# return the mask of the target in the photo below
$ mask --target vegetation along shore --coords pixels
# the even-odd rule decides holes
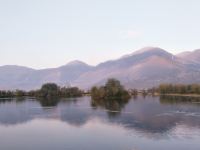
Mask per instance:
[[[104,86],[98,86],[100,87],[95,86],[90,89],[90,90],[86,91],[82,90],[77,87],[61,87],[54,83],[47,83],[43,85],[40,89],[36,90],[28,91],[18,90],[12,91],[0,90],[0,98],[17,97],[29,96],[32,97],[40,97],[44,98],[53,97],[80,97],[86,95],[90,96],[95,100],[99,100],[101,99],[106,100],[110,99],[119,100],[126,100],[130,98],[131,96],[144,95],[142,96],[151,95],[157,96],[162,95],[181,96],[200,97],[200,84],[187,84],[189,85],[181,84],[162,84],[157,87],[155,87],[147,89],[127,89],[122,85],[121,84],[119,80],[112,78],[108,79]]]

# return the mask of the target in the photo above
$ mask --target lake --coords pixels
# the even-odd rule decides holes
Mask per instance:
[[[149,97],[151,96],[144,97],[140,96],[131,99],[128,103],[120,103],[114,102],[103,104],[93,104],[90,97],[75,98],[48,100],[37,100],[33,98],[9,99],[0,99],[0,150],[162,150],[200,150],[200,101],[198,98],[184,97]]]

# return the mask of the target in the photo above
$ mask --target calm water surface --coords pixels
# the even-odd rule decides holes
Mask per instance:
[[[200,150],[200,102],[197,98],[169,97],[145,97],[132,98],[127,104],[111,103],[97,105],[91,104],[90,96],[81,98],[62,99],[53,101],[39,101],[35,99],[26,98],[24,99],[0,99],[0,150]]]

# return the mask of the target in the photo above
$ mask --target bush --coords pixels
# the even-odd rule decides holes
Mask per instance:
[[[39,96],[44,97],[51,97],[58,96],[59,92],[59,89],[57,85],[53,83],[49,83],[42,85],[42,86],[39,92]]]

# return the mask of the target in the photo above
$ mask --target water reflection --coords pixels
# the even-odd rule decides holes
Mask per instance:
[[[57,106],[60,101],[60,98],[56,97],[49,97],[47,98],[39,98],[37,99],[39,103],[40,103],[43,108],[53,107]]]
[[[200,104],[200,97],[196,97],[182,96],[175,96],[164,95],[160,96],[160,102],[163,104],[172,104],[170,105],[179,104],[192,104],[196,105]]]
[[[17,97],[15,98],[0,98],[0,104],[3,103],[10,103],[14,102],[17,103],[21,103],[27,100],[26,99],[25,97]]]
[[[92,99],[91,101],[91,105],[94,109],[99,108],[104,109],[109,113],[107,114],[111,117],[114,117],[120,115],[121,110],[124,108],[129,101],[130,100],[122,100],[118,99],[116,100],[112,99],[108,99],[104,100],[105,99],[99,100],[94,100]]]
[[[125,102],[107,101],[95,102],[90,100],[90,97],[77,98],[65,99],[39,99],[37,100],[28,98],[22,99],[0,99],[0,125],[10,125],[23,124],[32,120],[37,119],[52,119],[61,121],[65,122],[74,126],[80,127],[84,125],[89,121],[95,118],[102,120],[114,125],[119,125],[129,130],[135,130],[142,133],[147,136],[151,135],[153,137],[162,136],[164,137],[172,134],[171,131],[181,124],[190,128],[200,128],[200,107],[199,102],[197,98],[188,98],[181,97],[180,99],[172,97],[148,97],[144,98],[139,96],[138,97],[129,101]]]

